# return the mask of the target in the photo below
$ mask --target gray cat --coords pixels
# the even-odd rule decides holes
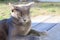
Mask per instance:
[[[13,5],[13,4],[9,3],[9,5],[11,7],[11,18],[3,20],[0,22],[0,28],[1,28],[0,33],[1,34],[1,31],[2,31],[2,36],[0,35],[0,40],[7,40],[8,39],[8,40],[15,40],[16,37],[18,37],[18,36],[26,36],[26,35],[30,35],[31,34],[35,36],[36,35],[36,36],[40,36],[41,34],[44,34],[45,32],[42,32],[43,33],[35,31],[35,30],[31,29],[30,9],[31,7],[34,3],[32,2],[24,5]],[[3,31],[2,30],[3,30]],[[1,37],[2,37],[2,38]]]
[[[14,40],[14,37],[20,36],[24,36],[29,35],[38,36],[45,35],[46,34],[45,30],[44,32],[38,32],[32,29],[31,28],[31,24],[30,13],[30,9],[34,3],[35,2],[33,2],[23,5],[14,5],[10,3],[9,4],[11,7],[11,11],[12,11],[11,15],[11,19],[12,23],[11,21],[12,26],[11,24],[12,27],[9,28],[11,32],[9,32],[10,34],[9,38],[10,37],[12,37]]]

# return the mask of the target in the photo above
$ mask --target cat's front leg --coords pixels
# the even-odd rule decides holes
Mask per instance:
[[[29,33],[28,34],[28,35],[39,36],[47,36],[47,31],[43,31],[39,32],[35,30],[31,29]]]

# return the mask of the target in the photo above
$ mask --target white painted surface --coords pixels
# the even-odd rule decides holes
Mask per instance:
[[[53,16],[49,16],[47,15],[45,16],[38,16],[34,18],[31,18],[32,24],[32,26],[38,25],[37,24],[42,22],[52,17]]]
[[[38,1],[47,2],[60,2],[60,0],[40,0]]]

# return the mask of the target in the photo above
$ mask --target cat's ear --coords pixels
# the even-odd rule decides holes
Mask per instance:
[[[9,5],[10,9],[14,9],[15,7],[13,4],[9,3]]]
[[[34,2],[31,2],[25,5],[28,6],[30,9],[34,4]]]

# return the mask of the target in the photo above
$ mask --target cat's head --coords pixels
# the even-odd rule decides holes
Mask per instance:
[[[10,3],[9,4],[10,8],[11,6],[11,16],[15,18],[21,22],[28,22],[30,19],[30,10],[31,6],[35,3],[33,2],[30,3],[22,5],[14,5]]]

